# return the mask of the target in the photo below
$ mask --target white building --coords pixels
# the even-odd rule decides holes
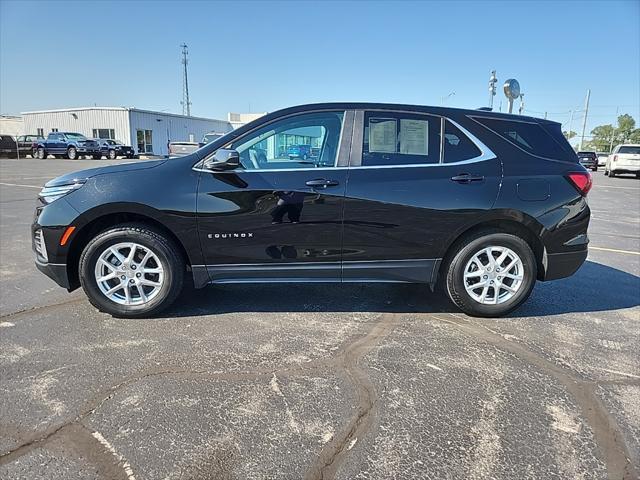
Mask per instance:
[[[261,113],[242,113],[228,112],[228,121],[233,127],[235,129],[261,117],[267,114],[267,112]]]
[[[207,132],[225,133],[234,129],[229,121],[195,117],[189,117],[163,112],[158,112],[125,107],[82,107],[75,108],[26,112],[22,113],[24,121],[24,133],[41,135],[46,137],[48,133],[58,131],[77,132],[91,138],[108,138],[120,141],[125,144],[133,146],[138,154],[168,155],[168,142],[173,141],[200,141]]]
[[[5,115],[0,115],[0,134],[8,135],[16,137],[24,133],[23,123],[23,119],[19,116]]]

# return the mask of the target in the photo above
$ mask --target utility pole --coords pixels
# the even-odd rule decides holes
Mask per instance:
[[[588,111],[589,107],[590,93],[590,89],[588,89],[585,104],[585,109],[582,128],[581,138],[580,143],[579,150],[582,150],[583,146],[586,127]]]
[[[609,153],[611,153],[613,149],[613,144],[616,130],[616,126],[614,124],[613,126],[611,138]],[[619,112],[619,107],[616,107],[616,123],[617,121],[617,120]]]
[[[184,43],[179,46],[182,48],[182,55],[183,75],[183,90],[182,111],[183,115],[190,116],[190,109],[191,103],[189,98],[188,79],[187,67],[188,63],[188,46]]]
[[[570,114],[569,127],[567,133],[569,137],[571,132],[572,127],[574,112],[573,108],[570,112]]]

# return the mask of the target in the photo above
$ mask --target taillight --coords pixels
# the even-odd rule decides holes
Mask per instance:
[[[565,177],[578,191],[581,195],[586,196],[592,186],[592,178],[590,172],[569,172]]]
[[[613,159],[614,162],[617,161],[617,157],[619,156],[615,155],[614,154]]]

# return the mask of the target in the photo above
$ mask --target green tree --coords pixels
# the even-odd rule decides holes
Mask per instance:
[[[591,140],[583,144],[583,149],[610,152],[610,146],[614,146],[624,143],[640,143],[640,129],[635,128],[636,123],[633,117],[628,114],[623,114],[618,117],[616,127],[610,124],[602,125],[595,127],[591,132]]]
[[[572,138],[573,138],[578,134],[574,131],[563,131],[563,134],[566,139],[569,140]]]

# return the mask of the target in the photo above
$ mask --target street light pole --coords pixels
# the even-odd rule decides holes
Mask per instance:
[[[580,143],[579,150],[582,150],[583,146],[586,127],[588,111],[589,107],[590,93],[590,89],[588,89],[585,104],[585,111],[583,121],[581,137]]]

